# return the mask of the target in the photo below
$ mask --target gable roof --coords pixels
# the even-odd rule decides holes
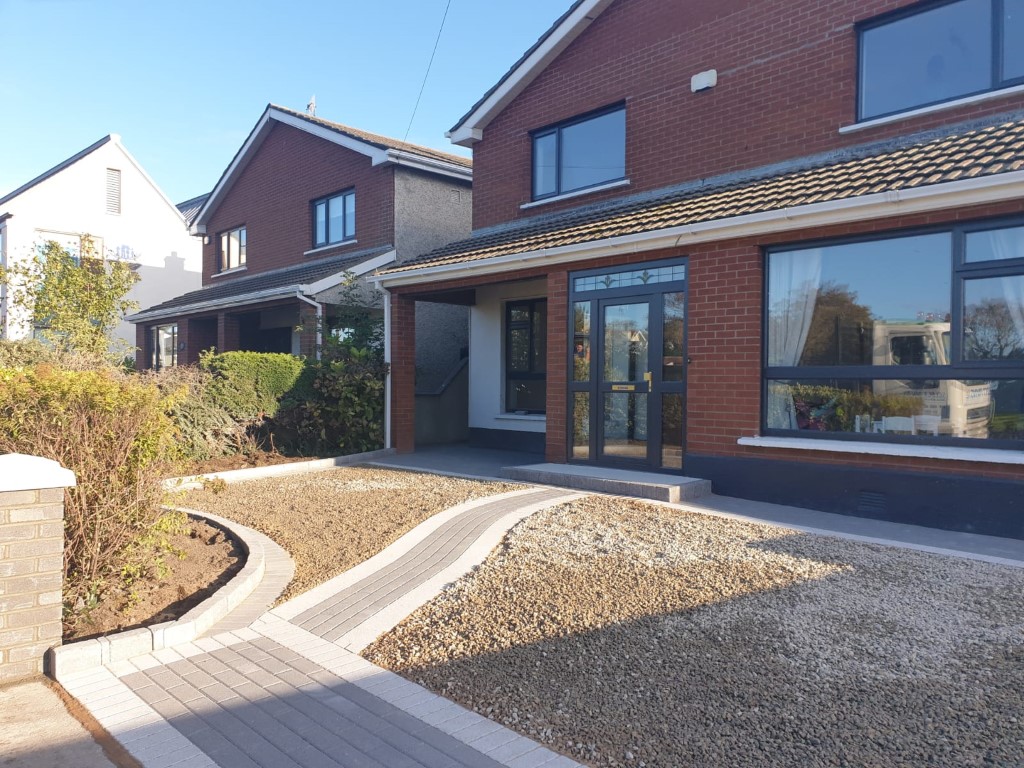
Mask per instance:
[[[109,134],[81,151],[70,157],[36,177],[4,196],[0,200],[1,205],[11,200],[62,171],[111,141],[116,141],[120,138],[115,134]]]
[[[470,146],[482,138],[484,128],[514,99],[615,0],[576,0],[571,6],[519,59],[446,134],[454,144]]]
[[[181,213],[185,220],[187,225],[191,226],[202,207],[209,198],[210,193],[205,193],[177,204],[176,206]]]
[[[811,226],[1024,196],[1024,113],[997,124],[965,126],[806,159],[804,163],[756,170],[745,174],[700,181],[626,199],[494,227],[383,271],[380,281],[387,285],[411,284],[450,277],[459,269],[485,273],[529,266],[531,260],[570,260],[579,253],[589,258],[629,250],[642,250],[778,231],[796,230]]]
[[[174,317],[229,306],[266,301],[295,295],[297,291],[314,294],[333,286],[324,284],[335,277],[342,278],[349,272],[359,276],[391,259],[381,257],[394,256],[393,246],[387,245],[289,267],[281,268],[249,276],[233,277],[181,295],[146,309],[128,317],[129,321],[135,323]]]
[[[372,165],[391,164],[412,167],[426,172],[467,181],[472,179],[472,163],[470,159],[367,132],[269,103],[257,123],[217,183],[195,218],[192,226],[193,234],[204,234],[207,221],[256,151],[269,134],[275,123],[285,124],[369,157]]]

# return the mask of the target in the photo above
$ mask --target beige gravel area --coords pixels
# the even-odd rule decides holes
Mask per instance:
[[[1024,570],[795,532],[782,528],[727,520],[629,500],[589,497],[534,515],[514,530],[484,564],[367,649],[364,656],[579,760],[595,766],[1024,766]]]
[[[520,488],[511,484],[479,482],[435,475],[370,467],[351,467],[238,483],[181,494],[175,501],[176,505],[220,515],[265,533],[286,550],[295,561],[295,576],[278,602],[284,601],[320,584],[376,554],[419,523],[437,513],[465,501]]]

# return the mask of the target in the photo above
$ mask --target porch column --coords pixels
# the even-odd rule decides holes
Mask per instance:
[[[568,276],[566,271],[549,272],[547,279],[547,362],[546,385],[546,429],[545,457],[548,462],[563,463],[567,462],[567,374],[568,346]]]
[[[398,453],[412,453],[415,446],[415,299],[404,294],[391,294],[391,365],[392,397],[391,408],[392,444]]]
[[[198,363],[200,353],[212,347],[218,347],[218,334],[219,320],[215,318],[184,318],[178,322],[178,336],[179,344],[178,363],[192,365]]]
[[[135,362],[136,370],[140,371],[150,368],[150,360],[147,354],[148,339],[149,331],[148,327],[142,324],[135,324],[136,339]]]
[[[219,313],[217,319],[217,340],[216,349],[218,353],[229,351],[235,351],[239,349],[240,342],[239,321],[237,315],[226,313]]]

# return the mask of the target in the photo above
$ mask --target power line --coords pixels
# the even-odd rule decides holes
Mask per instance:
[[[447,0],[446,6],[435,42],[414,107],[403,141],[407,141],[423,93],[438,46],[452,0]]]

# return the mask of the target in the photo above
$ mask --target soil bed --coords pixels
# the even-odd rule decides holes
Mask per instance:
[[[251,481],[184,493],[173,502],[185,508],[207,511],[256,529],[271,537],[294,558],[296,570],[294,579],[278,602],[291,598],[343,572],[374,555],[428,517],[465,501],[523,487],[510,484],[481,482],[413,472],[366,467],[350,467]]]
[[[321,457],[301,457],[287,456],[277,452],[269,451],[246,452],[216,457],[195,464],[187,469],[186,474],[191,475],[209,474],[210,473],[275,465],[296,462],[311,461]]]
[[[537,514],[514,529],[486,563],[369,647],[362,655],[580,761],[597,766],[1024,766],[1024,599],[1024,570],[794,532],[783,528],[725,520],[621,499],[590,497]]]
[[[189,518],[187,531],[166,536],[171,551],[164,551],[161,556],[166,569],[162,574],[140,578],[129,586],[118,585],[108,590],[99,604],[74,626],[65,626],[63,641],[67,642],[177,619],[225,585],[244,564],[244,553],[223,530],[196,519]],[[183,553],[183,558],[176,557],[177,552]]]

